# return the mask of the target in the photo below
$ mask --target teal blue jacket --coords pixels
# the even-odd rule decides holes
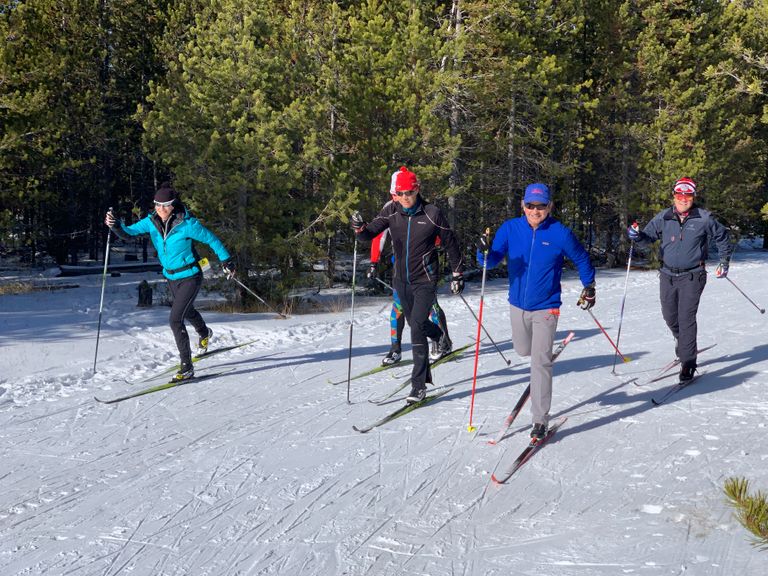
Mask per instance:
[[[198,258],[193,247],[193,240],[209,245],[221,262],[229,260],[230,255],[221,241],[195,218],[184,208],[179,208],[174,211],[169,219],[164,223],[155,212],[132,225],[125,225],[123,221],[119,221],[113,229],[116,235],[124,239],[145,234],[149,234],[151,240],[156,250],[163,269],[164,276],[170,280],[177,280],[193,276],[201,271],[198,267],[193,267],[174,273],[168,272],[183,268],[196,262]]]

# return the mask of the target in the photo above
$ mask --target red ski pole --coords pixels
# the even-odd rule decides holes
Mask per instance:
[[[623,355],[616,345],[612,340],[606,331],[594,315],[591,310],[587,310],[587,311],[595,322],[598,327],[602,332],[608,340],[618,355],[622,357],[622,358],[625,363],[631,360],[629,357]]]
[[[477,429],[473,426],[473,410],[475,397],[477,372],[479,357],[479,352],[481,337],[484,300],[484,294],[487,268],[488,246],[488,240],[491,230],[487,228],[484,235],[486,240],[485,244],[486,248],[483,253],[483,267],[480,298],[477,325],[476,346],[473,373],[472,391],[471,396],[469,423],[467,429],[469,433]]]

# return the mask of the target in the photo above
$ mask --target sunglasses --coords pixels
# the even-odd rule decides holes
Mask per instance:
[[[417,190],[411,190],[409,191],[398,191],[394,192],[395,195],[399,197],[401,196],[405,196],[409,197],[414,195],[417,194]]]
[[[162,202],[154,201],[155,208],[156,207],[169,207],[173,205],[174,201],[175,200],[171,200],[166,202]]]
[[[548,208],[548,204],[543,204],[525,203],[525,208],[531,210],[545,210]]]
[[[686,193],[675,193],[674,196],[675,199],[680,201],[684,201],[693,200],[695,195],[694,194]]]

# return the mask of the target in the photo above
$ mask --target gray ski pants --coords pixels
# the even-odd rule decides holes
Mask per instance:
[[[510,305],[510,314],[514,349],[519,356],[531,358],[530,393],[532,419],[533,423],[548,423],[552,396],[552,369],[553,363],[552,356],[553,344],[559,318],[559,309],[526,311]]]

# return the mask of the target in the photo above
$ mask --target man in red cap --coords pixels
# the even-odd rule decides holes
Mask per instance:
[[[712,213],[694,204],[697,192],[696,184],[689,176],[678,179],[673,188],[673,205],[657,214],[641,231],[636,221],[628,229],[628,238],[639,244],[648,244],[660,240],[660,257],[662,261],[660,272],[660,297],[663,317],[675,339],[677,356],[681,362],[680,381],[688,381],[693,378],[697,365],[697,323],[696,316],[701,295],[707,280],[705,265],[710,240],[714,240],[718,249],[719,263],[715,271],[716,278],[723,278],[727,276],[732,248],[730,244],[728,230],[716,220]]]
[[[402,335],[405,323],[402,305],[396,289],[393,289],[393,303],[390,315],[390,349],[382,361],[382,366],[390,366],[401,361],[402,357]],[[452,343],[448,334],[447,320],[444,312],[435,298],[430,315],[431,321],[439,326],[443,333],[443,337],[437,342],[432,341],[432,348],[430,352],[430,360],[435,361],[448,354],[452,351]],[[389,233],[388,227],[371,241],[370,264],[367,277],[372,280],[376,280],[378,273],[378,265],[385,250]],[[396,187],[397,177],[400,172],[399,168],[391,177],[390,193],[391,197],[390,202],[398,202],[398,197],[396,193]],[[394,265],[394,253],[391,261]],[[436,242],[439,246],[439,236]]]
[[[400,298],[404,313],[410,327],[413,352],[412,389],[406,402],[413,403],[423,400],[426,395],[426,383],[432,382],[429,366],[428,338],[438,342],[448,336],[430,320],[430,311],[436,298],[436,284],[440,273],[435,242],[439,238],[448,255],[452,269],[451,291],[457,295],[464,289],[463,261],[458,242],[445,217],[436,206],[425,201],[420,194],[420,186],[417,176],[403,165],[394,177],[395,182],[394,193],[399,202],[388,202],[373,221],[367,224],[358,213],[353,214],[350,222],[354,231],[362,240],[371,240],[386,229],[390,230],[395,258],[393,277],[393,284]]]

